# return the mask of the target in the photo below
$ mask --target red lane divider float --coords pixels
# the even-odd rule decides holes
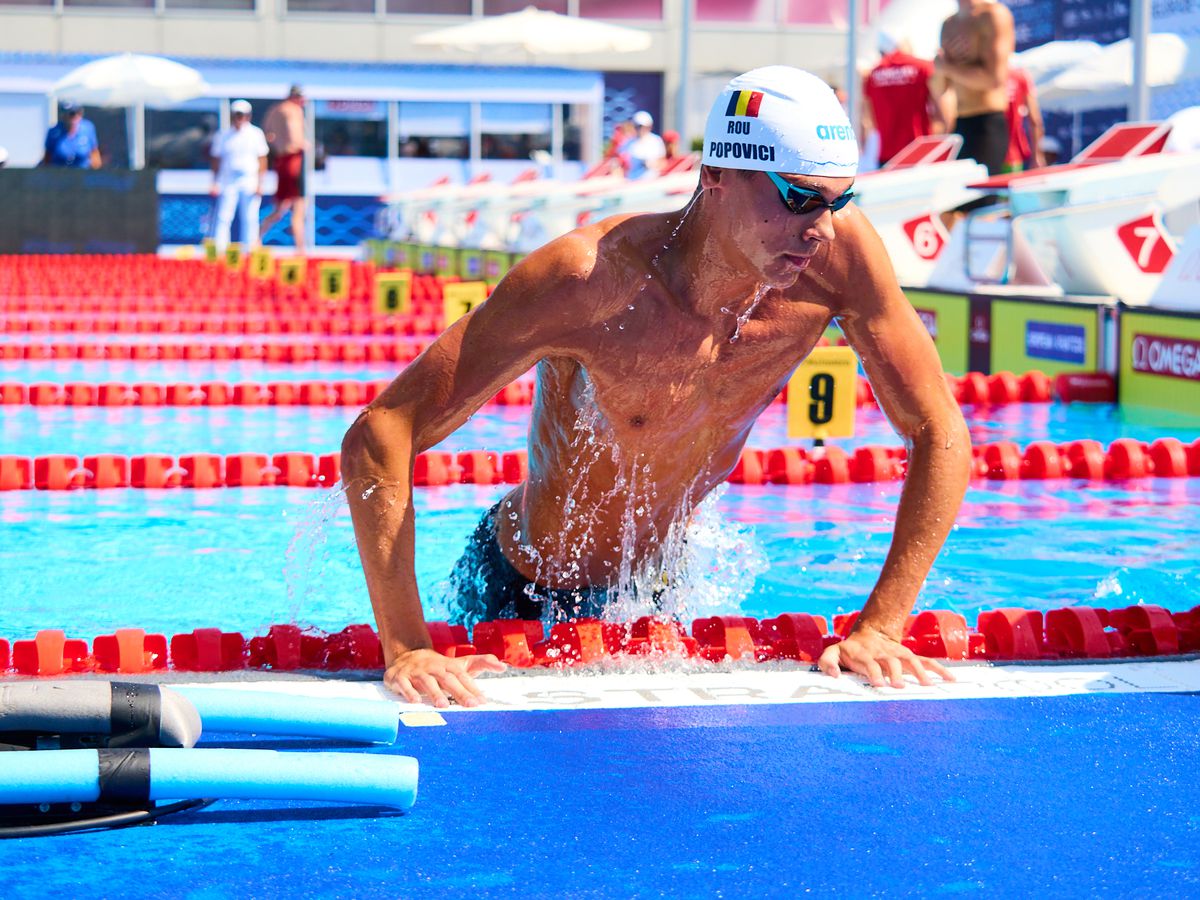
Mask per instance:
[[[341,380],[228,384],[221,382],[157,384],[87,383],[38,383],[32,384],[0,383],[0,405],[73,406],[253,406],[265,405],[286,406],[363,406],[374,400],[391,382],[385,380],[368,382]],[[506,386],[491,399],[490,403],[497,405],[530,405],[533,399],[534,387],[532,381],[518,381]]]
[[[792,660],[808,665],[849,633],[857,614],[835,616],[832,631],[823,616],[788,614],[762,620],[735,615],[694,619],[689,632],[677,621],[644,617],[627,624],[588,619],[553,625],[547,635],[541,622],[509,619],[478,623],[470,636],[464,627],[436,621],[428,624],[434,650],[451,657],[488,652],[517,668],[558,667],[598,663],[624,656],[666,655],[696,658],[712,662]],[[384,662],[379,638],[370,624],[355,624],[333,634],[281,623],[270,627],[266,635],[249,637],[215,628],[201,628],[169,638],[131,627],[87,640],[66,637],[62,630],[40,630],[32,640],[0,641],[0,671],[36,676],[94,672],[131,674],[161,671],[224,672],[248,669],[295,670],[380,670]],[[902,643],[919,656],[955,660],[1067,660],[1158,657],[1200,653],[1200,606],[1175,614],[1160,606],[1141,605],[1111,610],[1079,606],[1043,611],[1009,608],[981,612],[973,629],[961,614],[945,610],[926,610],[908,617]]]
[[[387,382],[358,382],[344,380],[329,382],[319,381],[227,384],[222,382],[178,383],[167,385],[106,383],[102,384],[0,383],[0,405],[15,404],[85,406],[158,405],[237,405],[363,405],[372,401]],[[991,404],[1051,401],[1050,380],[1041,373],[1032,372],[1018,378],[1007,372],[992,376],[972,375],[959,380],[947,375],[948,382],[960,386],[975,380],[977,388],[955,389],[955,395],[972,396],[974,390],[990,390],[986,384],[1008,385],[995,390]],[[363,357],[354,361],[364,362],[387,356],[391,349],[388,345],[336,344],[320,350],[308,346],[284,345],[269,350],[271,357],[283,355],[293,362],[303,362],[315,351],[347,362],[346,354]],[[501,405],[530,405],[534,400],[534,389],[532,381],[517,381],[505,387],[490,402]],[[873,405],[876,401],[867,380],[858,380],[857,406]],[[395,346],[396,360],[426,346],[423,342]],[[774,402],[786,403],[786,386]],[[54,346],[36,351],[49,353],[53,359]],[[0,344],[0,359],[6,351]]]
[[[318,282],[321,258],[308,257],[303,280],[297,284],[284,284],[274,278],[255,279],[244,265],[239,271],[200,260],[177,260],[148,255],[74,255],[64,256],[32,254],[28,255],[0,255],[0,312],[81,312],[106,311],[218,312],[264,305],[280,308],[311,305],[314,309],[327,304],[320,297]],[[347,266],[348,299],[341,302],[367,308],[373,303],[375,265],[369,262],[338,259]],[[460,279],[414,273],[412,288],[414,305],[442,301],[441,285]]]
[[[348,314],[312,313],[308,315],[294,311],[281,311],[270,315],[175,315],[149,314],[140,316],[59,314],[51,315],[18,314],[0,315],[0,332],[19,334],[162,334],[269,335],[299,334],[333,336],[433,336],[443,331],[444,315],[441,311],[409,316],[371,314],[367,312]]]
[[[161,453],[129,457],[113,454],[44,456],[40,457],[0,456],[0,490],[69,490],[83,488],[197,488],[265,486],[330,487],[340,478],[340,454],[275,453],[269,454],[242,453],[226,455],[195,453],[174,458]],[[1163,478],[1200,477],[1200,439],[1187,446],[1171,437],[1148,444],[1121,438],[1105,449],[1096,441],[1077,441],[1062,445],[1036,441],[1023,449],[1010,441],[973,447],[973,477],[995,481],[1074,479],[1109,482],[1150,477]],[[904,448],[868,446],[849,452],[832,446],[813,451],[792,447],[766,450],[746,448],[727,480],[735,484],[770,485],[871,483],[902,480],[907,466]],[[527,451],[428,451],[414,459],[414,486],[437,486],[461,483],[487,485],[520,483],[527,475]]]

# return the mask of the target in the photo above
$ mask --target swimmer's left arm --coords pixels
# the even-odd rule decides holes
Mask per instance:
[[[949,390],[934,343],[899,286],[881,240],[862,214],[854,209],[838,227],[837,252],[842,299],[833,305],[847,339],[860,357],[879,404],[908,447],[908,469],[897,512],[892,543],[879,578],[857,620],[852,638],[822,659],[822,668],[836,673],[838,662],[867,676],[873,684],[883,685],[885,677],[895,686],[902,685],[901,675],[906,668],[926,684],[925,667],[943,673],[938,664],[917,659],[899,643],[920,589],[951,528],[966,490],[970,472],[970,439],[960,409]]]

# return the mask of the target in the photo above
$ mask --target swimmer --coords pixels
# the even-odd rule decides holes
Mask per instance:
[[[935,59],[935,79],[941,79],[949,94],[956,117],[955,132],[964,138],[959,158],[971,158],[984,165],[991,176],[1003,172],[1009,142],[1008,109],[1008,67],[1015,48],[1013,13],[1003,4],[994,0],[959,0],[959,10],[942,24],[941,47]]]
[[[536,364],[538,389],[529,432],[529,476],[484,517],[464,562],[489,569],[497,596],[480,597],[486,611],[537,617],[542,607],[518,609],[513,597],[541,593],[549,604],[589,598],[661,548],[659,537],[732,471],[757,416],[771,403],[835,318],[861,359],[881,406],[908,446],[908,467],[889,554],[850,635],[824,652],[818,666],[833,677],[844,667],[878,685],[903,686],[906,672],[922,684],[952,677],[938,662],[920,659],[901,644],[906,618],[955,518],[969,479],[970,445],[965,423],[947,386],[933,342],[899,285],[877,233],[850,200],[859,157],[854,132],[832,90],[815,76],[789,67],[770,65],[731,80],[708,116],[699,185],[687,209],[671,213],[616,216],[575,230],[532,253],[510,272],[484,303],[452,325],[359,416],[343,440],[342,465],[358,546],[386,660],[385,684],[411,702],[478,704],[483,697],[472,676],[505,668],[493,655],[448,658],[432,650],[414,572],[416,525],[411,494],[413,458],[449,436],[498,391]],[[574,431],[591,408],[602,422],[584,456]]]

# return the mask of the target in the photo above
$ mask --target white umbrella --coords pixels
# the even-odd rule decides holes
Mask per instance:
[[[62,100],[69,100],[87,105],[117,107],[145,105],[162,106],[174,104],[200,96],[208,91],[209,87],[198,71],[163,57],[124,53],[90,62],[71,71],[52,86],[51,92]]]
[[[530,56],[628,52],[646,50],[651,44],[651,34],[639,30],[576,17],[565,16],[527,6],[523,11],[497,16],[490,16],[467,23],[426,33],[413,38],[415,44],[467,51],[522,52]]]
[[[1012,59],[1014,64],[1027,72],[1036,85],[1048,80],[1068,68],[1089,60],[1102,52],[1102,48],[1098,43],[1088,40],[1057,40],[1033,47],[1015,54]]]
[[[1124,39],[1102,48],[1101,52],[1063,71],[1039,88],[1039,103],[1045,109],[1072,112],[1125,105],[1133,102],[1133,49],[1131,39]],[[1152,87],[1162,87],[1200,78],[1200,38],[1185,39],[1175,34],[1160,33],[1149,35],[1147,54],[1147,83]]]

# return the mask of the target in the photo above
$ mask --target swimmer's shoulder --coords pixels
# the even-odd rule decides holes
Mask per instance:
[[[513,305],[535,316],[569,323],[576,328],[600,321],[613,312],[609,307],[620,301],[612,288],[623,276],[628,280],[627,239],[614,233],[628,217],[617,216],[573,231],[550,241],[530,253],[511,269],[492,295],[500,295],[503,306]]]
[[[865,215],[853,204],[836,214],[834,240],[823,249],[822,256],[788,293],[798,290],[797,296],[826,305],[833,315],[841,315],[900,290],[890,258],[878,234]]]

